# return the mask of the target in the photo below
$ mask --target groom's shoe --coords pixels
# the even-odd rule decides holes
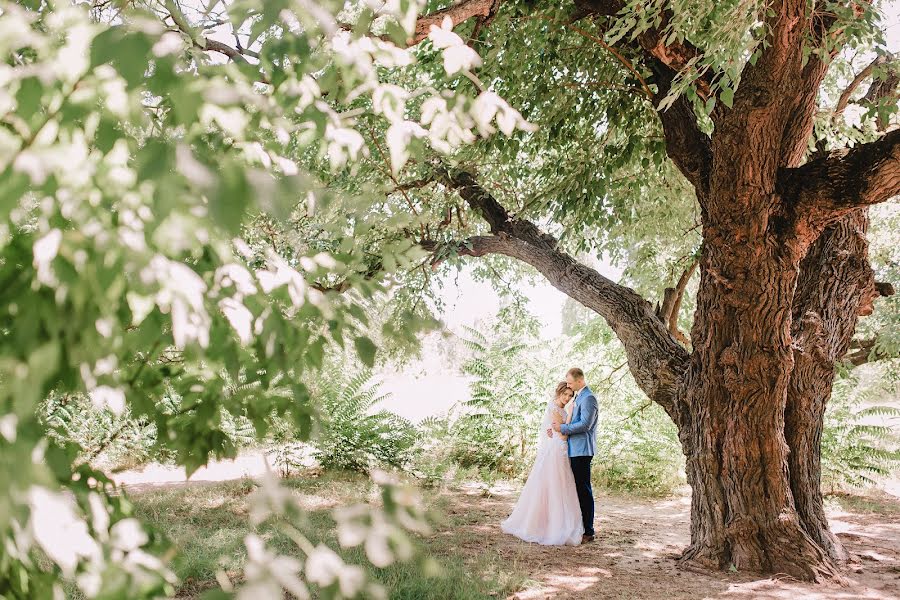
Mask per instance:
[[[594,540],[594,535],[590,535],[584,534],[582,537],[582,543],[586,543],[593,542]]]

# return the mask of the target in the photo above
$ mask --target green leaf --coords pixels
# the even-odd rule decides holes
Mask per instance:
[[[130,88],[136,87],[142,83],[150,63],[149,54],[152,45],[147,34],[137,31],[130,31],[121,27],[111,27],[97,35],[92,42],[90,62],[92,68],[105,64],[111,64],[125,80]]]
[[[366,336],[360,336],[355,339],[354,345],[359,356],[363,363],[370,368],[374,366],[377,349],[376,345]]]
[[[732,108],[734,95],[734,90],[731,88],[725,87],[727,88],[723,88],[719,95],[719,97],[722,101],[728,108]]]

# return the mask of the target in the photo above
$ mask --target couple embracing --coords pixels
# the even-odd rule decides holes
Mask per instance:
[[[594,540],[594,503],[591,482],[591,462],[595,449],[595,437],[598,414],[597,399],[586,385],[583,370],[573,367],[567,372],[565,380],[557,386],[554,398],[548,404],[539,435],[539,444],[535,462],[513,512],[501,525],[502,530],[526,541],[547,545],[576,545]],[[575,398],[569,412],[563,408]]]

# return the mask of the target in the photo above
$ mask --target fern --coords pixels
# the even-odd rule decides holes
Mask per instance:
[[[376,466],[406,467],[412,458],[412,450],[417,438],[415,427],[407,420],[387,411],[375,411],[375,407],[390,396],[380,393],[379,386],[374,382],[371,371],[363,370],[353,375],[342,387],[323,386],[319,399],[323,415],[322,429],[315,443],[314,456],[324,468],[365,472]]]
[[[896,394],[896,383],[893,377],[878,378],[863,383],[852,373],[836,380],[832,400],[826,413],[822,439],[822,472],[823,484],[832,491],[845,486],[860,487],[877,485],[878,478],[889,477],[900,465],[900,436],[893,424],[900,416],[900,408],[875,403]]]

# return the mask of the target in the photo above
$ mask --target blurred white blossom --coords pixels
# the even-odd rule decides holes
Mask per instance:
[[[364,139],[358,132],[351,128],[343,127],[338,127],[328,124],[325,131],[325,138],[327,145],[327,152],[332,170],[336,170],[345,165],[348,160],[356,161],[364,151]]]
[[[473,49],[465,44],[461,37],[452,31],[453,27],[453,20],[448,16],[443,19],[440,27],[431,25],[428,37],[436,48],[442,51],[444,69],[449,76],[463,70],[470,70],[481,65],[481,59]]]
[[[117,416],[123,413],[125,406],[125,393],[120,389],[104,385],[95,388],[89,392],[90,399],[95,406],[100,409],[107,409]]]
[[[37,280],[45,285],[52,286],[56,284],[56,278],[53,272],[51,264],[58,254],[62,238],[62,232],[58,229],[52,229],[35,242],[33,248],[33,264],[37,272]]]
[[[60,493],[56,493],[40,486],[32,486],[28,492],[28,503],[31,513],[29,525],[35,540],[51,560],[59,566],[64,575],[72,576],[80,560],[99,560],[101,556],[100,547],[90,534],[86,523],[76,515],[73,500]]]

